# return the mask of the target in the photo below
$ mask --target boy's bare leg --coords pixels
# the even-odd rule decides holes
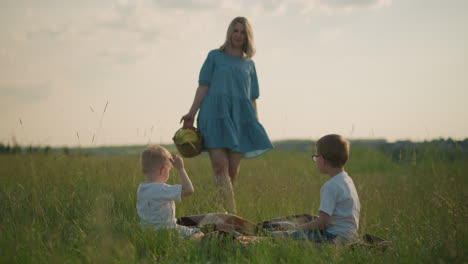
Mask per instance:
[[[200,232],[198,233],[196,233],[189,237],[191,238],[188,239],[194,239],[192,240],[200,241],[205,236],[204,233]]]
[[[228,152],[226,149],[209,149],[210,158],[216,182],[218,188],[218,192],[223,202],[224,209],[230,213],[236,213],[236,207],[233,189],[231,181],[229,176],[228,169],[229,165]]]

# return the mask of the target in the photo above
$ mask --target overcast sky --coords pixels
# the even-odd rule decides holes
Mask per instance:
[[[29,145],[75,146],[168,143],[179,126],[179,118],[189,110],[196,90],[200,68],[208,52],[223,43],[228,24],[236,16],[245,16],[252,22],[257,53],[254,58],[260,83],[259,118],[272,140],[299,138],[316,139],[327,133],[338,133],[350,138],[384,138],[391,141],[402,139],[424,140],[442,137],[468,138],[468,0],[271,0],[252,1],[226,0],[139,0],[135,1],[95,0],[68,1],[60,0],[0,0],[0,143],[13,143],[13,136],[20,144]]]

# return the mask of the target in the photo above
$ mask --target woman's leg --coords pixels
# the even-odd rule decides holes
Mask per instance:
[[[228,151],[228,162],[229,160],[228,167],[229,165],[228,169],[229,175],[232,185],[234,185],[238,173],[240,168],[240,164],[242,157],[242,153],[238,152],[230,151]]]
[[[236,207],[232,185],[228,172],[229,166],[228,152],[226,149],[216,148],[214,149],[209,149],[209,153],[218,191],[220,195],[223,202],[224,209],[231,213],[236,213]]]

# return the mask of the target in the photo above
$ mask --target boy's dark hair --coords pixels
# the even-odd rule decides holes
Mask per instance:
[[[331,134],[321,137],[316,143],[317,154],[322,156],[326,160],[330,162],[332,167],[338,168],[343,167],[346,163],[349,157],[349,151],[350,145],[348,141],[343,137],[339,135],[335,134]]]

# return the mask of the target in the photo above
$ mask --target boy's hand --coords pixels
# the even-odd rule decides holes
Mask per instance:
[[[186,172],[184,168],[184,164],[183,159],[179,156],[175,154],[173,154],[170,160],[173,166],[177,169],[181,183],[182,187],[182,192],[181,197],[186,197],[192,195],[194,191],[194,189],[190,179]]]
[[[172,154],[172,158],[170,160],[173,166],[178,170],[184,169],[184,164],[183,159],[179,156],[175,154]]]

